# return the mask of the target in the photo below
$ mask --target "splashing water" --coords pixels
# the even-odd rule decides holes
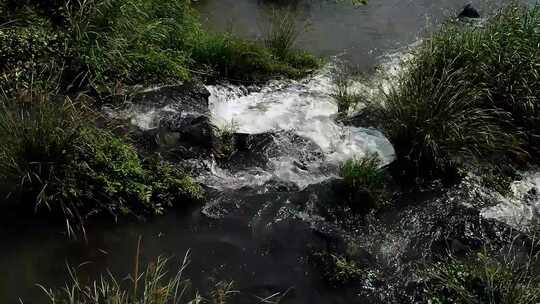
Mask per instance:
[[[495,219],[506,223],[518,229],[523,229],[540,218],[540,172],[536,171],[521,173],[521,179],[511,184],[510,193],[507,197],[502,197],[497,205],[482,210],[482,216]]]
[[[374,153],[378,154],[385,164],[392,162],[394,155],[393,148],[387,139],[377,130],[347,126],[336,122],[338,108],[331,95],[332,91],[331,68],[327,67],[311,78],[300,81],[274,81],[256,92],[249,93],[243,86],[219,85],[207,87],[211,94],[209,104],[213,123],[221,128],[233,125],[238,133],[257,134],[271,132],[280,146],[284,147],[283,151],[270,159],[273,168],[264,175],[258,169],[250,180],[243,172],[241,176],[225,173],[221,170],[214,170],[214,177],[229,179],[228,185],[235,184],[230,179],[238,178],[237,188],[251,183],[261,184],[272,178],[291,181],[301,187],[336,176],[339,164],[348,159]],[[299,161],[298,155],[309,153],[310,146],[291,148],[295,143],[291,141],[290,132],[312,141],[322,151],[323,157],[310,163]],[[298,162],[303,164],[299,169]],[[223,185],[225,183],[213,180]]]

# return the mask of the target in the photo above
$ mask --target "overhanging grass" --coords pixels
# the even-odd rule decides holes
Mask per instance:
[[[166,163],[158,160],[143,162],[139,157],[134,147],[112,133],[95,127],[92,117],[85,112],[83,106],[64,99],[51,99],[46,95],[37,95],[16,100],[6,99],[1,101],[0,116],[0,193],[7,209],[13,209],[29,213],[50,214],[63,217],[70,231],[74,228],[82,228],[85,221],[89,216],[99,213],[111,215],[115,217],[124,215],[139,216],[161,214],[167,207],[201,199],[203,191],[190,177]]]
[[[424,180],[448,176],[465,165],[493,163],[497,165],[523,159],[527,152],[532,155],[538,153],[539,124],[540,70],[540,9],[510,5],[480,28],[451,23],[424,41],[410,61],[405,64],[405,71],[395,88],[387,96],[384,121],[385,131],[395,148],[399,173],[410,181],[416,177]]]

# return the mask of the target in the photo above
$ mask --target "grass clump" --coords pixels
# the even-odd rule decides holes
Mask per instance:
[[[395,150],[400,175],[406,178],[415,177],[428,180],[433,178],[456,175],[458,165],[468,161],[486,160],[495,155],[506,153],[514,148],[515,137],[499,124],[499,120],[504,118],[505,113],[495,108],[485,108],[476,88],[470,88],[464,70],[456,70],[451,66],[446,68],[439,74],[423,61],[422,68],[414,66],[404,79],[398,84],[397,90],[392,90],[387,96],[385,114],[385,131]]]
[[[191,43],[191,59],[193,63],[193,68],[201,72],[203,77],[212,80],[222,78],[235,82],[241,82],[264,81],[270,78],[282,76],[294,78],[298,78],[304,76],[310,71],[318,67],[320,63],[318,59],[307,53],[299,51],[293,51],[286,57],[281,57],[275,54],[273,50],[262,46],[255,42],[247,41],[240,39],[229,33],[220,34],[208,33],[200,31],[193,39]]]
[[[353,72],[350,67],[344,65],[340,65],[334,69],[332,75],[333,91],[331,94],[338,108],[338,118],[342,119],[347,117],[350,111],[356,107],[362,98],[359,92],[353,89],[354,79]]]
[[[404,73],[394,89],[388,92],[385,107],[385,130],[395,149],[400,174],[410,180],[416,178],[426,180],[448,176],[467,166],[489,162],[507,163],[511,161],[521,162],[523,156],[537,154],[539,129],[538,125],[540,81],[540,11],[537,7],[529,8],[511,4],[481,27],[468,27],[452,22],[423,42],[411,60],[405,63]]]
[[[352,256],[345,254],[334,254],[324,251],[320,252],[314,253],[312,257],[314,263],[321,272],[322,277],[329,286],[333,288],[341,288],[362,282],[366,284],[376,284],[379,279],[379,273],[371,269],[368,269]]]
[[[233,289],[233,283],[218,282],[207,299],[193,289],[190,280],[184,276],[184,272],[189,264],[189,252],[178,270],[173,276],[168,275],[167,269],[169,260],[160,256],[155,262],[149,263],[145,270],[141,273],[136,272],[126,280],[119,280],[110,273],[106,276],[102,276],[99,280],[84,284],[77,276],[75,270],[70,269],[71,282],[69,286],[61,290],[56,291],[41,287],[48,297],[48,304],[99,304],[103,303],[128,304],[144,303],[149,304],[193,304],[200,303],[223,304],[228,303],[232,295],[236,293]]]
[[[0,177],[0,192],[6,197],[5,204],[11,203],[16,210],[41,214],[51,214],[63,217],[68,226],[68,230],[72,233],[72,228],[83,228],[84,221],[90,216],[97,213],[105,213],[114,216],[131,215],[138,216],[162,213],[165,208],[182,201],[190,201],[200,199],[202,195],[202,189],[186,175],[164,163],[155,162],[147,164],[141,160],[133,146],[106,130],[96,128],[92,120],[92,116],[83,110],[83,106],[64,99],[54,100],[40,95],[30,99],[2,101],[0,113],[0,169],[3,174]]]
[[[234,152],[235,148],[235,134],[238,130],[238,125],[232,119],[231,122],[227,123],[216,130],[216,135],[219,140],[219,152],[223,158],[227,158],[231,156]]]
[[[270,21],[270,25],[264,38],[264,43],[274,54],[280,58],[287,58],[291,53],[296,42],[300,35],[301,31],[300,26],[297,24],[296,17],[290,10],[277,9],[273,9],[269,17]]]
[[[475,257],[466,261],[460,261],[453,259],[446,263],[440,263],[428,272],[428,284],[427,297],[430,303],[443,304],[447,303],[464,304],[481,303],[504,304],[534,304],[540,302],[540,278],[534,264],[537,256],[530,256],[523,266],[514,261],[506,261],[502,262],[484,253],[480,253]]]
[[[364,210],[367,210],[379,207],[383,203],[385,194],[385,173],[383,168],[381,168],[381,159],[375,154],[360,158],[350,159],[342,164],[340,173],[344,181],[349,193],[349,197],[353,207]]]

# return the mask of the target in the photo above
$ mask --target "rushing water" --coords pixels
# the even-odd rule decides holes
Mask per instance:
[[[353,303],[350,293],[324,288],[315,272],[307,262],[308,244],[316,249],[322,241],[308,229],[321,219],[311,214],[309,206],[299,212],[285,194],[268,193],[264,184],[275,179],[296,185],[299,190],[335,177],[339,163],[348,158],[373,153],[378,153],[386,164],[392,160],[394,150],[378,130],[344,126],[334,121],[337,109],[330,96],[331,86],[328,70],[322,70],[310,78],[299,81],[277,81],[256,89],[227,85],[210,86],[210,109],[214,124],[248,134],[270,133],[279,148],[270,155],[268,166],[252,165],[237,171],[220,167],[217,163],[207,160],[208,170],[197,178],[211,189],[212,201],[202,208],[170,214],[143,224],[95,225],[88,227],[88,243],[67,240],[63,230],[44,223],[40,225],[20,223],[16,226],[0,227],[0,270],[0,303],[16,303],[19,296],[26,303],[43,303],[43,293],[34,284],[41,283],[51,287],[62,286],[67,278],[66,263],[75,266],[88,260],[92,263],[81,268],[82,273],[94,276],[108,269],[117,274],[128,274],[131,270],[137,237],[143,236],[143,259],[147,261],[161,254],[181,256],[189,249],[193,250],[193,261],[188,275],[203,289],[209,277],[232,280],[247,294],[283,292],[294,286],[294,294],[288,303]],[[294,1],[299,15],[311,23],[311,29],[298,44],[320,55],[338,55],[345,52],[344,58],[363,68],[390,61],[383,69],[394,74],[395,57],[382,57],[378,55],[394,52],[396,48],[413,43],[417,37],[462,6],[464,1],[371,0],[369,6],[357,8],[331,1]],[[197,4],[208,27],[223,30],[231,19],[235,29],[241,36],[258,37],[264,25],[265,1],[249,0],[203,0]],[[154,129],[164,114],[176,111],[174,106],[166,105],[160,108],[134,107],[119,114],[130,117],[133,124],[142,129]],[[530,215],[538,211],[538,200],[532,200],[529,207],[518,207],[508,198],[507,204],[484,209],[486,217],[503,218],[516,208],[526,208]],[[540,185],[538,174],[532,174],[513,186],[517,197]],[[237,212],[219,213],[212,207],[223,202],[239,206]],[[499,1],[479,1],[476,5],[486,12],[497,5]],[[374,78],[373,82],[384,87],[386,80]],[[372,87],[367,83],[358,86],[368,92]],[[285,223],[292,218],[301,220],[293,223]]]
[[[345,126],[336,122],[337,107],[331,96],[332,88],[330,69],[326,68],[313,77],[302,81],[277,81],[266,86],[260,91],[246,94],[244,88],[233,86],[210,86],[210,108],[214,124],[221,128],[229,127],[240,133],[253,134],[272,132],[275,140],[282,149],[272,157],[270,170],[252,170],[250,176],[243,171],[241,179],[238,175],[228,175],[221,171],[213,170],[214,178],[205,182],[213,186],[224,183],[237,188],[255,183],[262,184],[271,179],[276,178],[292,182],[302,188],[310,184],[316,183],[335,176],[339,163],[348,159],[374,153],[379,155],[385,165],[393,159],[393,148],[386,138],[377,130]],[[294,142],[295,138],[291,133],[309,139],[314,145],[299,146]],[[320,151],[321,156],[311,160],[302,161],[304,155]],[[301,169],[297,166],[302,163]]]

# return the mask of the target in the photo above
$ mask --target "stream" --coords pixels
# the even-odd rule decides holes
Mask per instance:
[[[359,290],[352,288],[335,289],[327,286],[309,258],[315,253],[328,250],[349,251],[351,242],[362,244],[356,250],[358,258],[380,273],[403,273],[407,261],[429,259],[428,251],[437,251],[445,241],[457,239],[466,245],[482,235],[508,235],[518,215],[522,221],[531,221],[538,213],[540,200],[534,195],[540,187],[540,176],[535,173],[525,173],[523,180],[513,184],[514,197],[510,199],[477,189],[473,178],[435,201],[431,193],[399,209],[391,209],[378,219],[363,219],[339,204],[342,185],[338,176],[339,164],[346,159],[377,153],[386,165],[393,160],[393,147],[379,130],[336,122],[337,108],[332,97],[331,62],[304,80],[277,80],[261,86],[238,86],[225,83],[208,86],[207,115],[214,126],[231,129],[241,147],[225,163],[210,154],[185,160],[208,191],[208,200],[201,206],[173,211],[144,223],[94,223],[87,228],[88,242],[67,239],[62,227],[22,222],[0,226],[0,265],[0,303],[45,303],[44,293],[35,284],[42,284],[49,288],[64,286],[68,276],[66,265],[76,266],[88,262],[80,268],[81,274],[94,278],[108,269],[114,274],[125,275],[132,271],[137,239],[142,236],[142,262],[148,262],[160,255],[172,256],[171,269],[176,269],[181,258],[190,249],[192,259],[186,275],[203,291],[212,284],[210,279],[233,281],[242,296],[233,303],[260,303],[256,296],[268,296],[277,293],[286,294],[282,303],[374,303],[357,297]],[[464,3],[457,0],[372,0],[368,6],[355,8],[345,3],[319,0],[298,0],[292,9],[310,23],[310,30],[301,37],[297,45],[322,56],[335,56],[370,73],[367,81],[357,86],[370,94],[391,80],[378,74],[393,75],[398,69],[400,56],[423,35],[449,16],[454,16]],[[216,30],[231,28],[240,36],[257,39],[263,31],[268,3],[261,0],[202,0],[196,3],[206,27]],[[168,118],[180,119],[194,114],[175,100],[162,100],[156,104],[134,104],[127,108],[110,110],[109,114],[127,119],[141,132],[155,132]],[[452,208],[440,201],[472,200],[480,201],[481,213],[464,207]],[[492,11],[501,1],[471,1],[482,11]],[[459,234],[473,225],[479,232],[469,232],[465,241]],[[385,303],[385,290],[375,302]],[[515,206],[526,197],[528,205]]]

